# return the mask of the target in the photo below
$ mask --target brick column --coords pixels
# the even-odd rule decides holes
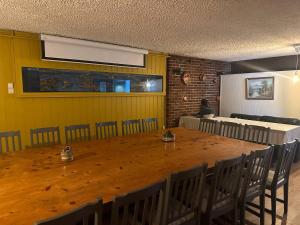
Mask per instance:
[[[208,99],[211,107],[212,107],[218,115],[219,111],[219,102],[217,98],[220,93],[220,77],[218,73],[230,73],[231,68],[229,63],[225,62],[178,56],[170,56],[167,61],[167,113],[167,127],[177,127],[180,116],[186,115],[190,115],[199,111],[201,98],[205,98]],[[173,70],[179,67],[183,68],[183,71],[191,73],[190,82],[186,86],[182,81],[181,76],[173,72]],[[206,79],[201,81],[201,76],[205,75]],[[182,100],[185,95],[187,97],[187,101]]]

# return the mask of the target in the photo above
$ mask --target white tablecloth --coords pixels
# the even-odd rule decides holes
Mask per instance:
[[[246,124],[250,125],[254,125],[266,127],[270,127],[271,128],[270,137],[270,144],[282,144],[287,142],[292,141],[297,138],[299,138],[300,140],[300,126],[286,124],[274,123],[260,121],[248,120],[240,119],[236,118],[220,117],[216,117],[211,119],[216,120],[219,122],[221,121],[225,121],[237,123],[244,125]],[[189,116],[185,116],[180,118],[179,125],[180,127],[184,127],[190,129],[199,129],[200,119],[195,117]]]

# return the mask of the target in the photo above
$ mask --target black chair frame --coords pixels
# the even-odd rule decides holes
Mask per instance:
[[[4,139],[5,147],[5,151],[6,153],[10,151],[10,143],[11,143],[12,151],[14,152],[22,149],[21,136],[21,135],[20,131],[7,131],[3,132],[0,132],[0,154],[5,152],[3,152],[4,147],[3,146],[2,139]],[[15,142],[15,138],[17,138],[17,143]],[[9,141],[10,138],[11,142]],[[18,145],[18,149],[17,147]]]
[[[218,121],[209,119],[203,118],[201,118],[200,121],[199,125],[199,129],[201,132],[205,132],[211,134],[216,134],[217,130],[217,122]]]
[[[203,164],[203,165],[184,171],[172,174],[168,177],[167,182],[167,188],[165,202],[163,222],[164,225],[176,223],[177,224],[181,224],[192,223],[196,224],[200,223],[201,219],[201,208],[203,201],[203,196],[206,178],[207,172],[207,164]]]
[[[36,225],[79,225],[77,224],[84,225],[102,225],[103,223],[102,218],[103,204],[101,199],[93,203],[89,203],[79,208],[55,217],[44,220],[39,221],[34,224]]]
[[[212,176],[212,181],[209,194],[207,201],[207,205],[206,210],[203,215],[203,222],[207,225],[211,225],[213,220],[214,219],[227,214],[230,212],[233,212],[233,224],[236,225],[238,220],[238,197],[240,182],[244,165],[245,154],[241,156],[236,158],[216,162],[214,170],[214,174]]]
[[[45,127],[47,128],[42,128],[30,129],[31,147],[37,147],[48,146],[57,144],[61,144],[60,133],[59,127]]]
[[[272,193],[270,194],[266,193],[265,196],[271,199],[271,209],[265,209],[267,213],[270,213],[272,217],[272,225],[276,225],[276,219],[277,215],[276,208],[276,202],[283,203],[284,205],[284,210],[283,219],[287,215],[288,211],[288,200],[289,182],[289,178],[290,172],[294,159],[297,148],[299,144],[299,140],[295,140],[295,141],[287,143],[283,145],[281,150],[280,150],[274,173],[273,179],[271,183],[267,183],[266,188],[268,190]],[[282,186],[284,190],[283,199],[277,198],[277,190]]]
[[[150,132],[154,132],[158,130],[158,119],[156,118],[147,118],[142,120],[142,124],[143,132],[150,133]]]
[[[245,169],[245,173],[244,173],[239,204],[240,212],[240,224],[243,225],[245,224],[245,212],[246,210],[251,213],[259,217],[260,219],[260,225],[264,225],[265,205],[265,188],[268,175],[272,160],[273,150],[273,145],[263,150],[258,150],[252,153],[246,157]],[[259,213],[250,206],[254,206],[255,209],[258,206],[251,202],[257,197],[259,197]]]
[[[96,128],[96,138],[99,139],[104,139],[113,137],[118,136],[118,132],[117,121],[110,121],[108,122],[99,122],[95,124]]]
[[[65,134],[66,142],[67,144],[76,142],[81,141],[87,141],[91,139],[90,129],[90,125],[88,124],[81,124],[77,125],[73,125],[67,126],[65,128]]]
[[[122,121],[122,133],[123,137],[125,135],[130,135],[138,133],[141,133],[142,132],[142,128],[140,119],[135,119],[137,120],[128,120]]]
[[[247,123],[244,127],[243,138],[241,138],[245,141],[253,142],[255,143],[267,145],[269,144],[270,133],[271,129],[270,128],[262,127],[263,126],[247,125]]]
[[[111,225],[121,225],[125,224],[138,225],[148,225],[161,224],[163,207],[165,194],[166,185],[166,181],[163,181],[133,192],[120,196],[115,197],[112,202],[111,221]]]
[[[230,138],[240,139],[241,137],[242,125],[237,123],[229,122],[225,121],[221,121],[220,123],[219,130],[219,134],[220,136],[224,136]]]

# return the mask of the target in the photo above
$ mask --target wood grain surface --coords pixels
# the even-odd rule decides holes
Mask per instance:
[[[107,202],[111,201],[112,197],[150,184],[163,179],[172,172],[190,168],[205,162],[210,166],[214,165],[215,161],[235,157],[253,150],[261,149],[265,146],[208,134],[198,131],[181,128],[176,128],[172,131],[176,134],[176,142],[166,143],[161,140],[162,132],[114,138],[107,140],[96,140],[72,145],[74,153],[74,161],[65,163],[60,160],[60,152],[64,146],[56,146],[45,148],[31,149],[21,152],[5,154],[0,156],[0,225],[31,225],[34,221],[53,216],[75,208],[100,196]]]

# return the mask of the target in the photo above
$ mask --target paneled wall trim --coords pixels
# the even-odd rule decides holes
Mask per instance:
[[[203,59],[178,56],[170,56],[167,60],[167,127],[173,127],[178,126],[178,123],[180,116],[193,114],[198,112],[200,108],[200,103],[201,99],[206,98],[209,100],[211,106],[215,111],[217,115],[219,111],[219,104],[218,97],[220,94],[220,73],[230,73],[230,63],[223,62]],[[183,71],[190,73],[190,78],[189,82],[186,86],[182,81],[181,75],[174,73],[178,68],[182,68]]]
[[[94,125],[96,122],[116,120],[120,125],[122,120],[155,117],[159,118],[159,127],[164,126],[165,93],[144,93],[140,94],[136,93],[127,94],[105,93],[65,93],[56,95],[44,93],[40,94],[30,93],[22,93],[21,82],[21,77],[22,67],[56,68],[61,69],[98,71],[103,72],[114,72],[132,74],[162,75],[164,78],[164,90],[166,90],[166,55],[160,53],[150,52],[146,59],[147,63],[145,68],[130,68],[110,66],[85,64],[44,61],[41,60],[41,48],[39,35],[35,34],[13,31],[0,30],[0,131],[13,130],[21,130],[22,135],[23,147],[30,144],[29,132],[30,128],[59,126],[61,130],[67,125],[89,123],[92,129],[92,134],[95,134],[94,129]],[[8,83],[14,83],[15,87],[15,94],[8,94]]]

